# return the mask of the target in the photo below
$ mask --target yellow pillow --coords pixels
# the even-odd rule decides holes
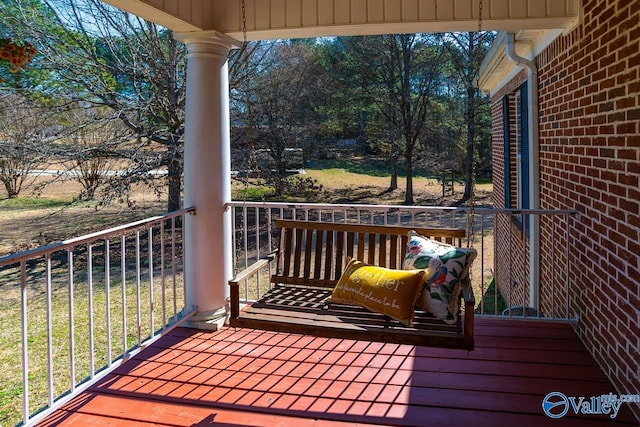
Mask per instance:
[[[375,312],[384,314],[410,327],[415,314],[414,305],[421,292],[425,274],[424,270],[395,270],[369,265],[354,259],[347,264],[342,275],[336,285],[328,302],[358,305]]]

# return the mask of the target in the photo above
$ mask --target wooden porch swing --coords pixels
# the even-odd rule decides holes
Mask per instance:
[[[275,252],[251,265],[230,280],[230,326],[303,334],[323,337],[353,339],[457,349],[474,350],[473,330],[475,301],[468,274],[461,280],[457,321],[453,324],[446,323],[420,308],[415,308],[415,317],[410,327],[381,313],[368,310],[357,305],[328,302],[350,259],[354,258],[376,266],[399,270],[403,267],[410,230],[436,241],[460,247],[465,237],[469,248],[473,240],[473,228],[476,164],[474,155],[472,171],[467,230],[456,228],[428,228],[363,224],[331,223],[277,219],[275,225],[280,231],[279,247]],[[268,268],[270,278],[269,290],[257,301],[240,308],[240,285]],[[245,6],[242,0],[242,17],[245,48],[247,44]],[[482,0],[480,0],[478,31],[482,30]],[[475,154],[475,138],[472,149]]]
[[[327,302],[348,261],[352,257],[380,267],[401,268],[405,255],[409,231],[414,230],[421,235],[439,241],[459,246],[466,234],[464,229],[439,229],[393,226],[278,220],[275,225],[280,231],[280,244],[276,253],[258,261],[240,273],[230,281],[230,326],[306,334],[317,336],[355,339],[473,350],[473,313],[475,302],[467,280],[459,297],[463,299],[464,316],[459,315],[456,324],[447,324],[421,309],[416,309],[413,324],[409,327],[383,314],[373,312],[356,305],[338,304]],[[259,301],[240,309],[240,284],[271,265],[274,260],[276,265],[270,278],[272,287]]]

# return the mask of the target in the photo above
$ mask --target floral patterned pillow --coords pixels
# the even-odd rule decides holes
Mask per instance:
[[[422,292],[417,301],[417,305],[447,323],[452,324],[456,323],[458,319],[461,286],[469,286],[468,274],[471,264],[478,254],[474,248],[460,248],[421,236],[414,231],[410,231],[403,268],[409,270],[422,269],[427,272]]]

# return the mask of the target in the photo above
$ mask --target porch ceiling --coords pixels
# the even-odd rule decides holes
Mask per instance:
[[[398,33],[472,31],[477,30],[480,0],[246,0],[246,27],[248,40],[349,35],[364,35]],[[177,32],[218,31],[239,40],[243,40],[241,0],[102,0],[105,2]],[[582,0],[482,0],[482,28],[486,30],[502,30],[511,31],[553,29],[567,30],[579,23]]]

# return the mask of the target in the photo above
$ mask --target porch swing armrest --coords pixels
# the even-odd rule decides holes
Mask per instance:
[[[277,250],[266,255],[240,272],[228,282],[230,289],[230,317],[236,319],[239,315],[240,307],[239,284],[250,278],[252,276],[269,265],[275,258],[277,254]]]
[[[469,277],[467,276],[463,281],[460,291],[460,296],[463,301],[464,305],[463,341],[472,349],[474,345],[474,322],[475,298]]]
[[[475,300],[468,300],[464,299],[464,312],[463,335],[463,341],[468,347],[472,349],[474,345],[474,320]]]

